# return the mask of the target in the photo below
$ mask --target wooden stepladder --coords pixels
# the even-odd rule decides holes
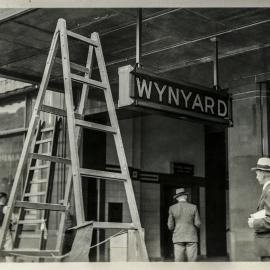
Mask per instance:
[[[33,140],[31,154],[29,153],[30,158],[26,178],[22,195],[22,200],[16,202],[16,206],[19,208],[17,224],[15,229],[14,238],[14,248],[18,248],[23,237],[38,242],[36,246],[40,249],[45,249],[47,238],[47,229],[49,222],[49,209],[44,209],[38,213],[34,207],[43,204],[51,202],[52,194],[52,189],[55,171],[55,167],[56,163],[52,161],[52,157],[56,156],[60,129],[61,119],[55,118],[53,124],[47,127],[45,121],[39,121]],[[27,226],[31,228],[31,234],[25,234],[23,231],[23,226]],[[36,171],[39,173],[39,178],[34,177]]]
[[[145,244],[143,231],[140,220],[126,158],[114,104],[99,37],[97,33],[91,33],[91,39],[80,35],[66,29],[66,23],[64,19],[59,19],[56,28],[52,41],[46,64],[29,127],[15,176],[0,234],[0,254],[4,255],[11,254],[51,258],[62,254],[66,216],[69,209],[71,189],[73,190],[77,225],[74,227],[76,234],[70,256],[67,261],[88,261],[87,255],[91,244],[93,229],[122,229],[134,231],[136,241],[136,245],[140,261],[148,261],[148,256]],[[82,176],[87,177],[122,182],[124,186],[131,217],[131,223],[96,222],[98,221],[85,222],[82,192]],[[121,169],[120,173],[81,168],[79,158],[78,148],[83,128],[104,132],[113,136]],[[36,165],[36,160],[47,161],[51,164],[64,163],[69,167],[65,187],[64,198],[61,203],[51,203],[50,188],[47,188],[44,195],[46,199],[40,202],[28,200],[32,196],[30,187],[31,177],[31,171],[38,169]],[[46,249],[46,243],[50,240],[44,239],[44,229],[40,235],[40,246],[36,249],[21,249],[17,247],[18,237],[22,232],[20,226],[28,221],[24,221],[25,214],[29,209],[41,211],[41,219],[37,222],[46,223],[50,211],[60,211],[60,220],[58,229],[55,249]],[[40,135],[43,127],[39,117],[41,111],[67,117],[67,132],[70,157],[57,157],[55,151],[46,154],[37,152],[37,142],[41,143]],[[64,87],[65,110],[45,105],[44,98],[48,85],[52,68],[55,62],[62,63]],[[83,120],[90,87],[103,91],[107,106],[110,125],[105,125]],[[89,46],[86,67],[69,61],[68,38],[85,43]],[[4,250],[4,240],[8,229],[11,216],[15,208],[19,208],[19,220],[15,232],[14,248],[10,250]],[[72,81],[83,84],[79,104],[74,112]],[[17,200],[20,183],[23,182],[23,171],[26,166],[28,169],[22,200]],[[96,57],[100,80],[91,79],[94,53]],[[86,251],[82,256],[77,250],[79,240],[83,247]],[[56,57],[58,46],[61,50],[61,62]],[[27,166],[27,159],[31,159],[29,165]],[[49,185],[54,185],[51,179]]]

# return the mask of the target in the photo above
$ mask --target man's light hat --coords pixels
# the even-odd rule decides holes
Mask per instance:
[[[184,188],[179,188],[177,189],[176,190],[176,194],[172,197],[175,199],[180,196],[184,195],[188,195],[188,191],[187,193]]]
[[[264,157],[260,158],[259,157],[257,164],[258,165],[250,170],[254,170],[269,171],[270,173],[270,158]]]

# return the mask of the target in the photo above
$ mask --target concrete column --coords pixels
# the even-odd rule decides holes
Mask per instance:
[[[268,145],[269,135],[267,122],[269,122],[268,116],[269,102],[265,94],[261,99],[261,94],[260,85],[255,83],[251,83],[233,88],[233,114],[234,126],[228,130],[228,141],[229,185],[229,217],[230,221],[229,244],[230,256],[232,261],[254,261],[258,260],[255,254],[253,238],[253,230],[248,228],[247,221],[250,214],[256,211],[258,200],[261,192],[261,188],[257,182],[255,174],[251,169],[256,163],[258,158],[263,154],[268,154]]]

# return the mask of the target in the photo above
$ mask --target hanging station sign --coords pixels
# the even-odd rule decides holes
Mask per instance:
[[[159,111],[164,113],[168,113],[182,119],[192,119],[203,120],[209,122],[214,122],[227,125],[231,125],[231,99],[229,95],[220,91],[216,91],[202,87],[201,86],[175,82],[162,78],[139,69],[139,70],[134,71],[131,66],[126,66],[119,69],[119,107],[128,106],[136,107],[138,108]]]

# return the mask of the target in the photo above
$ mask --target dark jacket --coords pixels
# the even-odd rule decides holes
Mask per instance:
[[[186,202],[178,202],[170,207],[169,210],[168,224],[168,228],[173,231],[173,243],[182,242],[198,242],[197,230],[200,226],[201,223],[196,205]]]

